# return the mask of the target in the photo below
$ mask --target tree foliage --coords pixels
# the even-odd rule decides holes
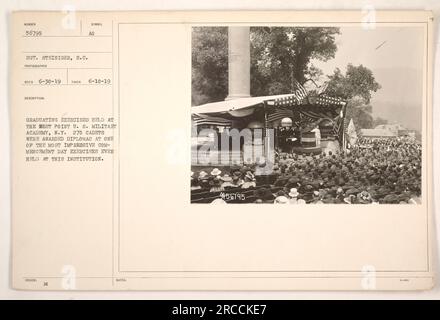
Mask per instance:
[[[347,123],[352,119],[356,129],[367,128],[372,128],[373,126],[372,108],[371,105],[367,104],[364,98],[359,96],[356,96],[349,99],[347,103],[346,115],[346,119]]]
[[[294,89],[294,78],[302,84],[308,79],[316,79],[323,72],[311,64],[311,60],[314,59],[326,61],[334,57],[337,48],[335,42],[335,35],[339,34],[339,28],[323,28],[273,27],[251,27],[250,32],[251,58],[251,95],[256,96],[289,93]],[[192,35],[192,105],[222,100],[227,96],[228,70],[228,63],[227,54],[228,50],[227,27],[194,27]]]
[[[227,27],[194,27],[192,34],[192,104],[197,105],[208,102],[223,100],[227,95],[228,85],[228,38]]]
[[[311,64],[311,59],[326,61],[334,57],[337,49],[335,42],[335,35],[339,34],[339,28],[313,28],[283,27],[253,27],[251,30],[251,94],[255,96],[262,95],[282,94],[292,92],[295,87],[294,79],[303,84],[308,79],[315,79],[322,74],[321,70]]]
[[[372,113],[372,107],[370,104],[372,92],[375,92],[381,88],[380,84],[375,79],[372,71],[363,65],[355,66],[348,64],[345,75],[344,75],[338,67],[332,75],[328,76],[329,79],[326,91],[327,94],[338,96],[348,100],[347,107],[346,116],[347,122],[352,118],[356,128],[372,128],[374,124]]]
[[[323,72],[312,64],[312,60],[326,61],[334,57],[337,50],[335,36],[340,33],[338,28],[309,27],[305,28],[295,27],[250,27],[251,62],[251,96],[259,96],[289,93],[295,89],[295,80],[303,84],[309,79],[316,80]],[[228,93],[228,32],[227,27],[194,27],[192,35],[192,105],[224,100]],[[356,128],[371,128],[374,124],[370,102],[372,93],[380,89],[380,85],[375,79],[371,70],[362,65],[356,66],[349,64],[346,69],[345,74],[338,68],[328,78],[327,94],[344,98],[348,101],[347,110],[347,119],[353,119]]]
[[[330,94],[348,99],[358,96],[362,97],[367,104],[370,103],[371,97],[371,93],[375,92],[381,88],[380,84],[375,79],[372,71],[363,65],[355,66],[348,64],[345,75],[341,71],[338,67],[334,72],[333,75],[328,76],[329,80],[326,92]]]

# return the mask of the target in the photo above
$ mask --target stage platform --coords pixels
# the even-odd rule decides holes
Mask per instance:
[[[298,154],[313,154],[315,155],[324,152],[328,154],[330,150],[333,154],[340,150],[340,147],[338,141],[334,140],[321,140],[321,145],[318,147],[294,147],[292,148],[292,152]]]
[[[227,167],[239,165],[246,165],[256,163],[256,158],[254,162],[250,159],[243,161],[243,152],[231,151],[212,150],[209,152],[198,153],[193,150],[191,157],[191,165],[199,167]],[[330,151],[334,154],[341,149],[337,140],[321,140],[321,145],[318,147],[293,147],[291,152],[303,155],[317,155],[324,152],[328,155]]]
[[[299,154],[307,154],[305,155],[314,154],[319,154],[322,152],[322,148],[320,147],[293,147],[292,149],[292,153]]]

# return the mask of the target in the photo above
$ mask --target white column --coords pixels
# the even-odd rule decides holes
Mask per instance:
[[[228,95],[225,100],[247,97],[250,97],[250,42],[249,27],[228,27]]]

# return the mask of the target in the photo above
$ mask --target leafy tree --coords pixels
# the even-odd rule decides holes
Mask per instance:
[[[375,79],[372,71],[363,65],[355,66],[348,64],[345,75],[344,75],[338,67],[332,75],[328,76],[329,79],[326,93],[332,95],[341,97],[347,100],[347,109],[346,118],[348,122],[352,118],[356,128],[372,128],[374,124],[372,113],[372,107],[370,104],[371,96],[372,92],[375,92],[381,88],[380,84]]]
[[[339,28],[326,28],[270,27],[250,27],[251,60],[251,95],[256,96],[289,93],[294,89],[294,78],[302,84],[308,79],[315,79],[323,73],[311,64],[312,58],[325,61],[334,57],[337,48],[335,42],[335,35],[339,34]],[[227,96],[228,70],[228,61],[227,57],[228,47],[228,33],[226,27],[194,27],[192,34],[192,101],[193,105],[222,100]]]
[[[208,102],[224,100],[227,95],[228,87],[228,36],[227,27],[193,27],[192,36],[192,105],[199,105]]]
[[[295,84],[294,79],[303,84],[307,79],[315,79],[322,74],[321,70],[310,64],[311,60],[314,59],[325,61],[334,58],[337,47],[335,43],[335,35],[339,34],[339,28],[323,28],[273,27],[251,27],[251,94],[255,96],[262,95],[267,95],[288,93],[295,89]]]
[[[380,84],[375,79],[372,71],[363,65],[355,66],[348,64],[345,75],[341,71],[338,67],[334,72],[333,75],[328,76],[329,80],[326,92],[330,94],[348,99],[358,96],[362,97],[367,104],[370,103],[371,97],[371,93],[375,92],[381,88]]]
[[[347,124],[352,118],[356,129],[367,128],[373,128],[373,118],[371,114],[372,110],[371,105],[367,104],[364,98],[359,96],[355,96],[347,101],[346,118]]]

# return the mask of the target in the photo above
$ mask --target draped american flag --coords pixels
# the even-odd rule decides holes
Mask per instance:
[[[301,121],[304,130],[311,128],[324,119],[328,119],[332,122],[334,134],[338,134],[340,131],[341,120],[340,111],[344,105],[344,101],[340,98],[328,96],[324,92],[327,85],[323,85],[318,94],[314,92],[315,96],[315,100],[310,108],[304,109],[305,108],[296,109],[300,112]],[[274,100],[275,109],[268,114],[268,122],[279,120],[285,117],[292,118],[295,107],[309,103],[307,99],[310,93],[295,79],[293,79],[295,88],[293,93],[291,94]]]
[[[299,99],[301,101],[305,98],[307,97],[308,93],[307,91],[302,84],[301,84],[294,78],[293,77],[294,87],[295,85],[294,95],[296,95]]]
[[[286,117],[292,118],[293,116],[293,112],[291,109],[285,108],[276,108],[272,113],[268,114],[268,119],[267,117],[268,122],[271,122],[276,121],[282,119]]]
[[[232,122],[233,121],[222,118],[197,114],[192,114],[192,119],[193,125],[197,126],[202,125],[225,126],[229,127],[232,126]]]

